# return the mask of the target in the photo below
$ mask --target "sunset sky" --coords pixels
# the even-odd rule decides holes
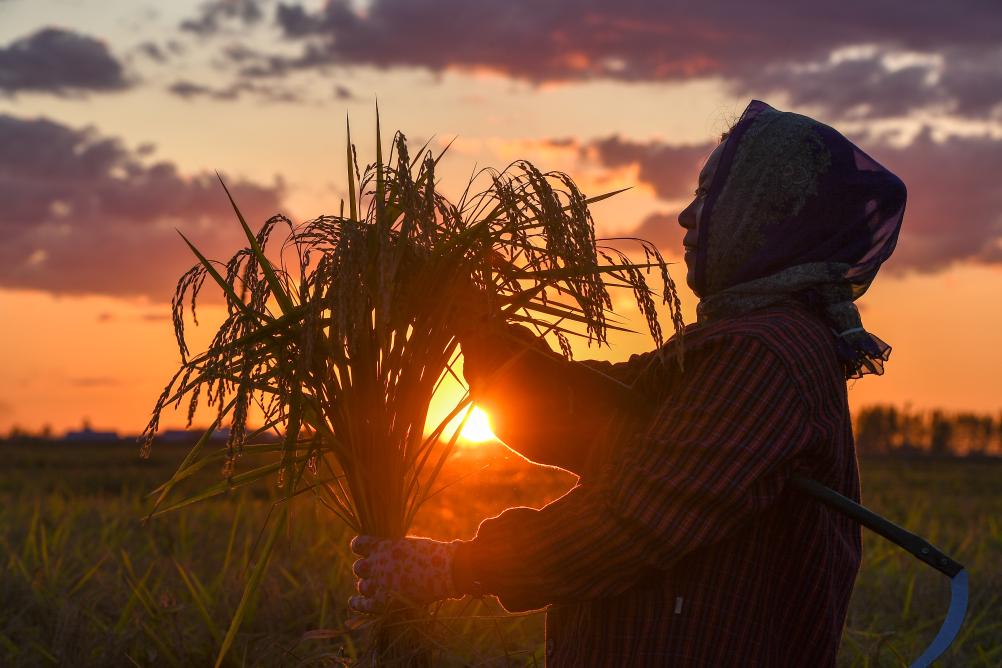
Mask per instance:
[[[384,130],[401,129],[415,149],[430,138],[437,149],[456,137],[441,171],[443,190],[458,194],[475,165],[502,167],[518,157],[571,174],[587,194],[634,186],[593,209],[600,237],[627,233],[651,239],[674,261],[682,261],[676,214],[689,201],[700,165],[719,135],[753,97],[818,118],[838,128],[905,181],[910,196],[897,251],[860,304],[865,325],[894,348],[885,376],[864,378],[850,386],[850,401],[998,412],[1002,405],[1002,7],[993,2],[844,0],[833,3],[683,2],[544,0],[374,0],[363,2],[0,0],[0,434],[12,428],[67,430],[89,420],[95,428],[141,431],[156,396],[179,362],[168,311],[175,281],[194,261],[175,230],[181,230],[212,257],[229,257],[243,241],[213,171],[221,171],[248,218],[259,223],[279,211],[298,221],[337,211],[346,190],[343,173],[346,114],[363,163],[373,155],[374,100],[378,97]],[[616,336],[612,349],[577,348],[577,356],[621,360],[652,345],[648,337]],[[686,321],[694,318],[695,297],[684,290]]]

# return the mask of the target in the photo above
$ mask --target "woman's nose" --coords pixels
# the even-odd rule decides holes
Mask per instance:
[[[685,229],[693,229],[696,223],[694,211],[695,202],[692,202],[678,214],[678,224]]]

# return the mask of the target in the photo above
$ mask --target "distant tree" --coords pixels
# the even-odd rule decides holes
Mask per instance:
[[[856,440],[858,452],[866,454],[886,454],[892,451],[899,441],[899,418],[897,409],[892,406],[876,405],[861,409],[856,416]]]
[[[1000,410],[995,428],[995,435],[993,453],[1002,455],[1002,410]]]
[[[898,432],[892,440],[898,448],[910,452],[921,451],[929,441],[930,428],[924,413],[912,413],[910,405],[906,404],[904,408],[900,413],[898,419]]]
[[[974,413],[964,412],[955,416],[955,430],[957,435],[955,439],[956,449],[963,454],[987,454],[991,440],[992,426],[992,419]]]
[[[932,413],[930,430],[929,449],[932,454],[941,455],[951,454],[954,451],[953,446],[953,424],[941,411],[937,410]]]

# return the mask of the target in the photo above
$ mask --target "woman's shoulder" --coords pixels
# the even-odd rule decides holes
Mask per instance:
[[[824,385],[827,391],[839,385],[844,386],[844,376],[836,353],[834,333],[822,318],[806,307],[796,302],[785,302],[740,315],[707,323],[690,324],[681,335],[672,337],[662,347],[631,361],[643,370],[636,375],[636,384],[649,389],[674,387],[679,383],[685,384],[691,376],[686,370],[713,365],[735,353],[742,353],[752,357],[766,355],[777,361],[777,368],[785,368],[795,382],[809,393]],[[736,366],[732,371],[740,375],[741,369]]]
[[[754,350],[766,350],[798,367],[820,364],[827,366],[837,366],[834,335],[831,329],[821,317],[805,306],[793,301],[788,301],[739,315],[688,328],[684,334],[684,347],[687,355],[710,354],[721,347],[747,347]]]
[[[723,321],[725,328],[733,335],[752,337],[766,344],[811,345],[830,345],[834,341],[831,329],[822,317],[806,306],[794,301],[786,301],[767,307],[749,312],[743,315]]]

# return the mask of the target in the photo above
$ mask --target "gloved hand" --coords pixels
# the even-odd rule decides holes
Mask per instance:
[[[360,595],[350,597],[349,607],[362,613],[375,613],[385,608],[388,603],[395,598],[413,605],[424,605],[441,599],[462,597],[453,580],[453,560],[456,548],[462,541],[444,542],[410,536],[397,540],[382,539],[371,536],[356,536],[351,543],[352,552],[362,557],[353,563],[353,572],[357,578],[356,586]]]

